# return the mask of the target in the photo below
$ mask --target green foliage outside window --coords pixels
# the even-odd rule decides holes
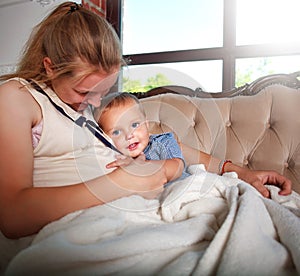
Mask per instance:
[[[275,73],[274,67],[271,58],[250,58],[248,59],[243,59],[237,60],[236,69],[236,74],[235,87],[240,87],[248,83],[248,84],[260,77]],[[156,75],[148,78],[145,83],[138,79],[123,78],[123,91],[130,92],[145,92],[157,87],[168,85],[171,85],[172,83],[165,75],[161,73],[157,73]]]
[[[269,58],[255,58],[253,59],[247,59],[247,65],[246,67],[244,63],[244,68],[240,68],[243,67],[238,65],[236,67],[236,77],[235,86],[238,87],[245,85],[246,83],[250,83],[260,77],[271,74],[274,74],[274,69],[272,69],[272,60]]]
[[[123,78],[123,91],[130,92],[144,92],[148,91],[153,88],[161,86],[170,85],[171,83],[171,81],[164,75],[160,73],[159,73],[154,76],[155,77],[150,77],[147,79],[145,84],[142,84],[140,80],[134,80]]]

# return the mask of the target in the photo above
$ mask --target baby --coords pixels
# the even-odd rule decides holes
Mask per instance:
[[[99,111],[98,109],[95,116],[99,125],[102,129],[112,140],[117,149],[124,155],[128,157],[132,160],[138,158],[149,160],[160,160],[166,171],[168,182],[178,178],[188,176],[184,169],[185,165],[184,159],[180,148],[172,132],[157,134],[149,134],[148,122],[142,105],[139,101],[133,94],[123,92],[121,93],[114,93],[110,94],[103,99]],[[125,157],[117,156],[117,160],[107,165],[108,168],[119,166],[127,162]]]

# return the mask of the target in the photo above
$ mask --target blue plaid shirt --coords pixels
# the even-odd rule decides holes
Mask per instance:
[[[144,150],[144,153],[147,160],[163,160],[175,158],[179,158],[183,160],[185,166],[185,161],[180,148],[173,134],[174,133],[169,132],[167,133],[166,133],[150,135],[149,142],[147,146]],[[185,171],[185,168],[180,179],[186,177],[190,174]]]

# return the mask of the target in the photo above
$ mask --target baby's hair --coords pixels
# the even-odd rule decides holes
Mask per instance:
[[[103,98],[101,102],[101,106],[96,110],[95,115],[96,120],[99,121],[101,115],[113,108],[118,108],[116,107],[122,106],[130,102],[134,102],[135,103],[139,106],[140,110],[144,116],[146,116],[145,111],[142,105],[137,97],[133,94],[126,92],[115,92],[109,94]]]
[[[117,107],[126,103],[128,103],[128,101],[134,101],[138,104],[140,104],[140,103],[137,97],[130,93],[126,92],[115,92],[109,94],[102,99],[100,108],[101,110],[106,109],[112,108],[113,107]]]

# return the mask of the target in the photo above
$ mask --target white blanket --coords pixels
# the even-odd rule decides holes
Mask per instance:
[[[72,213],[48,225],[37,234],[31,245],[15,256],[7,268],[6,275],[102,275],[106,274],[127,275],[281,275],[300,274],[300,196],[295,193],[285,197],[278,195],[278,188],[269,185],[273,200],[263,198],[254,188],[235,177],[235,174],[229,174],[222,177],[205,172],[200,164],[189,168],[193,174],[184,180],[178,181],[166,188],[160,199],[154,200],[146,200],[139,196],[133,196],[117,200],[112,203]]]

